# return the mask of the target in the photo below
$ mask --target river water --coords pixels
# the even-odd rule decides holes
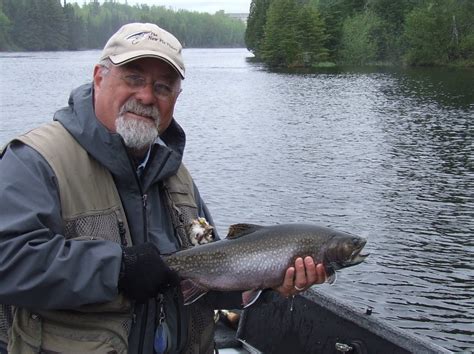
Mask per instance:
[[[371,70],[333,70],[316,73],[273,73],[247,59],[251,54],[243,49],[186,49],[187,76],[174,114],[187,132],[188,143],[185,160],[213,214],[220,234],[225,235],[229,224],[244,222],[266,224],[297,222],[318,223],[357,234],[368,238],[367,250],[372,254],[362,265],[342,270],[335,285],[320,284],[319,288],[361,309],[371,306],[375,315],[454,351],[473,350],[474,342],[474,70],[463,69]],[[100,51],[72,52],[0,53],[0,145],[19,133],[50,120],[56,109],[65,105],[71,89],[90,80],[93,66],[99,57]]]

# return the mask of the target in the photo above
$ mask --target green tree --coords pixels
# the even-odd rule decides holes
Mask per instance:
[[[8,49],[18,49],[18,45],[17,34],[21,29],[20,23],[20,19],[23,19],[23,13],[25,9],[24,2],[23,0],[1,0],[1,8],[8,21],[8,26],[5,21],[3,23],[6,28],[4,27],[6,38],[8,42]]]
[[[405,58],[408,64],[413,65],[440,65],[448,63],[452,46],[456,46],[456,39],[453,43],[453,35],[452,10],[453,1],[447,0],[444,2],[432,2],[426,3],[416,8],[407,15],[405,27],[404,37],[406,44],[406,48]]]
[[[266,22],[267,16],[267,12],[270,5],[270,0],[252,0],[250,6],[249,13],[245,35],[245,42],[247,49],[253,53],[257,58],[261,57],[264,35],[264,30]]]
[[[325,25],[318,11],[313,7],[309,5],[304,5],[299,9],[296,26],[297,36],[297,41],[299,48],[299,61],[302,66],[310,66],[316,63],[328,60],[328,51],[325,47],[327,36],[325,33]]]
[[[378,28],[378,33],[374,33],[374,38],[377,42],[378,52],[378,60],[381,61],[394,63],[399,62],[402,55],[403,43],[401,39],[403,33],[406,15],[411,11],[419,0],[400,0],[396,1],[388,0],[367,0],[367,9],[371,11],[383,21],[383,28]]]
[[[379,33],[383,23],[381,19],[371,11],[367,11],[348,18],[344,21],[342,32],[341,45],[339,56],[342,61],[349,64],[364,65],[377,61],[379,50],[377,43],[376,33]]]
[[[294,65],[298,59],[299,47],[297,41],[297,33],[296,26],[298,10],[295,0],[273,0],[270,5],[267,15],[267,19],[264,31],[264,39],[262,49],[262,59],[269,65],[273,67],[289,67]]]
[[[0,42],[2,47],[10,37],[9,47],[24,50],[50,50],[92,48],[101,48],[112,34],[121,26],[126,23],[139,21],[155,23],[173,33],[188,46],[205,47],[244,46],[245,23],[229,17],[223,12],[219,12],[214,15],[181,10],[176,12],[161,6],[136,5],[132,6],[112,0],[105,0],[102,4],[97,0],[85,1],[82,6],[63,0],[63,7],[60,0],[0,0],[0,8],[6,17],[0,16]]]
[[[59,0],[39,0],[37,4],[38,6],[38,12],[35,17],[39,19],[40,23],[40,33],[43,45],[38,49],[45,50],[60,50],[67,49],[67,24],[64,12]]]
[[[1,6],[0,8],[0,51],[4,51],[10,48],[9,40],[9,34],[11,23],[9,19],[3,12]]]
[[[328,50],[330,59],[335,60],[340,47],[340,43],[342,35],[342,29],[345,19],[354,15],[355,14],[363,11],[365,7],[365,0],[311,0],[310,5],[318,9],[324,21],[328,38],[326,42],[326,47]]]
[[[64,11],[67,29],[67,50],[77,50],[85,47],[85,40],[86,32],[84,24],[82,20],[79,15],[80,10],[77,4],[65,4]]]
[[[40,5],[38,0],[31,0],[29,3],[20,14],[16,21],[14,28],[14,37],[21,48],[34,51],[40,50],[44,48],[44,39],[42,36],[42,20],[40,14]]]
[[[457,0],[455,3],[456,7],[455,11],[452,15],[451,28],[451,44],[452,50],[451,54],[453,59],[458,59],[465,62],[466,65],[474,66],[474,1],[470,0]]]

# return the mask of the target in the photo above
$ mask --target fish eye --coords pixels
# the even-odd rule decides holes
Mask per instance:
[[[355,237],[353,238],[352,239],[352,243],[355,245],[359,245],[360,243],[360,239]]]

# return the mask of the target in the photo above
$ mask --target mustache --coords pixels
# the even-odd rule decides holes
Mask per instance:
[[[144,105],[139,102],[135,99],[129,99],[120,109],[119,115],[123,115],[124,113],[128,112],[142,116],[151,117],[154,121],[158,123],[160,119],[160,113],[157,107]]]

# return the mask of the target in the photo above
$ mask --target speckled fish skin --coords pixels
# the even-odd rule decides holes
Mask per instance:
[[[316,263],[324,263],[328,275],[338,269],[361,263],[367,256],[359,254],[367,241],[363,238],[346,233],[315,225],[303,224],[284,224],[272,226],[264,226],[240,224],[230,226],[228,238],[219,241],[178,252],[166,258],[166,263],[184,279],[189,279],[200,286],[209,290],[218,290],[225,291],[272,288],[281,284],[286,270],[293,265],[297,257],[311,256]]]

